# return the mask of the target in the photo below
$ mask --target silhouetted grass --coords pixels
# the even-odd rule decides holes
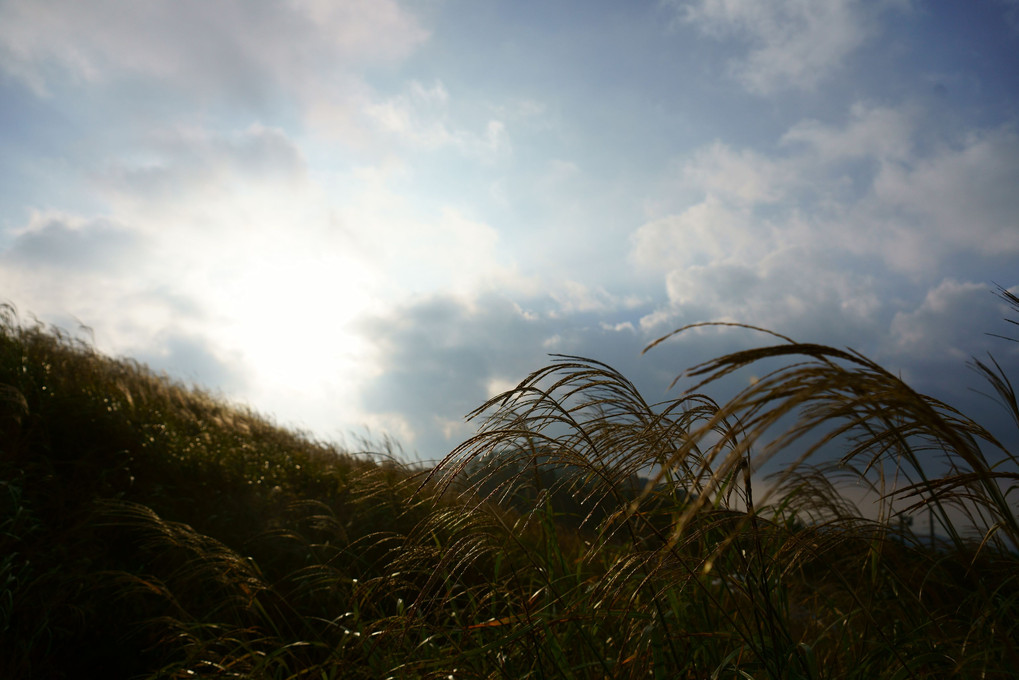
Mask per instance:
[[[110,360],[57,330],[21,323],[7,306],[0,331],[0,669],[2,677],[519,678],[873,678],[1009,677],[1019,665],[1017,455],[977,423],[942,402],[922,395],[858,352],[790,341],[720,357],[682,375],[693,386],[674,399],[652,405],[615,369],[587,358],[562,356],[475,411],[479,430],[431,470],[404,465],[384,441],[375,455],[354,455],[274,426],[259,416],[153,374],[135,362]],[[779,366],[723,404],[702,393],[733,371],[776,358]],[[1008,377],[991,360],[974,363],[1019,425],[1019,408]],[[764,462],[794,450],[798,456],[765,481],[753,474]],[[920,513],[937,522],[938,542],[913,532],[907,518]],[[842,490],[868,488],[878,504],[864,514]]]

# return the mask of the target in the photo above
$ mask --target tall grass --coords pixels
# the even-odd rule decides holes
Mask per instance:
[[[691,369],[695,391],[743,366],[776,356],[800,358],[763,377],[721,407],[695,392],[661,404],[647,405],[631,383],[607,366],[575,357],[563,357],[478,410],[489,415],[477,435],[453,451],[440,466],[454,478],[487,457],[503,461],[488,472],[493,478],[509,467],[491,496],[509,497],[520,488],[541,484],[531,512],[517,523],[542,522],[545,530],[530,560],[547,579],[531,583],[544,605],[499,625],[510,639],[535,640],[535,666],[510,673],[557,674],[563,669],[540,660],[553,621],[582,667],[626,677],[681,673],[775,677],[940,677],[948,673],[1004,673],[1015,652],[1015,513],[1000,483],[1016,480],[1016,458],[985,430],[941,402],[918,394],[891,374],[857,353],[785,340],[782,344],[728,355]],[[618,509],[591,527],[570,571],[554,548],[563,544],[550,511],[552,498],[561,493],[582,497],[589,507],[608,501]],[[934,512],[951,542],[936,549],[922,544],[888,509],[898,495]],[[880,492],[877,519],[867,519],[837,492],[838,477],[864,483]],[[798,459],[777,473],[767,491],[754,497],[754,468],[795,444],[802,448]],[[836,463],[810,465],[821,448],[848,437],[852,445]],[[624,491],[635,475],[649,471],[653,474],[635,499]],[[947,461],[947,472],[931,477],[933,453]],[[969,542],[958,529],[959,517],[980,533]],[[799,414],[792,428],[775,430],[788,414]]]
[[[57,646],[76,657],[75,674],[149,677],[722,678],[872,678],[1009,677],[1018,666],[1017,454],[978,423],[940,401],[918,393],[890,372],[856,352],[794,341],[772,333],[773,345],[727,355],[696,366],[680,377],[684,392],[662,403],[649,403],[625,376],[599,361],[563,355],[473,412],[478,431],[431,469],[407,467],[394,456],[358,456],[315,442],[131,364],[98,356],[86,345],[39,326],[22,327],[8,309],[0,346],[3,518],[0,557],[0,640],[7,653],[0,664],[3,677],[57,677],[73,673],[50,652]],[[726,375],[766,363],[777,367],[722,404],[706,396]],[[973,362],[1019,426],[1016,393],[997,363]],[[909,525],[913,516],[933,517],[936,541]],[[875,508],[863,512],[847,488],[869,490]]]

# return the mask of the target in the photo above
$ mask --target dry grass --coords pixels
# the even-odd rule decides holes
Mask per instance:
[[[649,404],[630,381],[605,363],[563,355],[473,413],[479,430],[431,470],[408,468],[391,455],[357,456],[317,443],[130,364],[100,357],[85,345],[38,326],[22,327],[8,309],[0,351],[3,530],[0,543],[0,619],[2,648],[23,650],[0,661],[3,677],[59,677],[72,671],[50,652],[59,645],[82,676],[325,678],[341,677],[532,678],[871,678],[1008,677],[1018,662],[1016,453],[953,407],[916,392],[894,375],[856,352],[774,337],[776,345],[726,355],[695,367],[678,379],[690,387],[673,400]],[[722,377],[762,362],[779,366],[722,404],[705,395]],[[1019,408],[1009,380],[992,360],[973,363],[1019,424]],[[906,518],[919,514],[935,518],[940,539],[934,544],[914,532]],[[865,487],[878,499],[875,512],[863,513],[842,490]],[[779,455],[791,460],[765,481],[754,473]]]

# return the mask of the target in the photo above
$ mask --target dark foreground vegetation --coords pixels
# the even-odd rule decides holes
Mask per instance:
[[[433,469],[416,468],[384,455],[355,455],[308,439],[124,360],[111,360],[59,331],[21,322],[7,306],[0,324],[0,678],[24,678],[880,678],[1007,677],[1019,672],[1018,458],[979,425],[942,403],[918,394],[882,368],[852,352],[788,341],[710,361],[689,373],[694,388],[672,401],[650,405],[611,367],[565,356],[478,410],[479,432]],[[701,387],[745,365],[779,358],[783,364],[722,406],[697,393]],[[976,364],[1019,425],[1019,406],[1007,378],[993,365]],[[747,465],[791,450],[802,455],[764,485]],[[868,487],[880,501],[864,513],[839,492],[839,482]],[[933,543],[904,517],[933,517],[939,538]]]

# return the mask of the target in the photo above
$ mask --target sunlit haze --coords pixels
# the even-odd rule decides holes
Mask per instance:
[[[389,433],[412,455],[436,459],[473,431],[463,416],[494,393],[515,384],[557,352],[589,356],[617,367],[657,402],[681,370],[723,352],[768,341],[747,331],[698,330],[640,354],[655,339],[687,323],[726,320],[764,326],[799,340],[855,347],[927,392],[999,417],[965,361],[991,351],[1007,371],[1019,368],[1019,346],[987,334],[1013,332],[995,286],[1019,290],[1019,3],[1014,0],[635,0],[331,0],[258,1],[222,0],[0,0],[0,300],[72,332],[85,324],[102,352],[136,359],[327,440]]]

